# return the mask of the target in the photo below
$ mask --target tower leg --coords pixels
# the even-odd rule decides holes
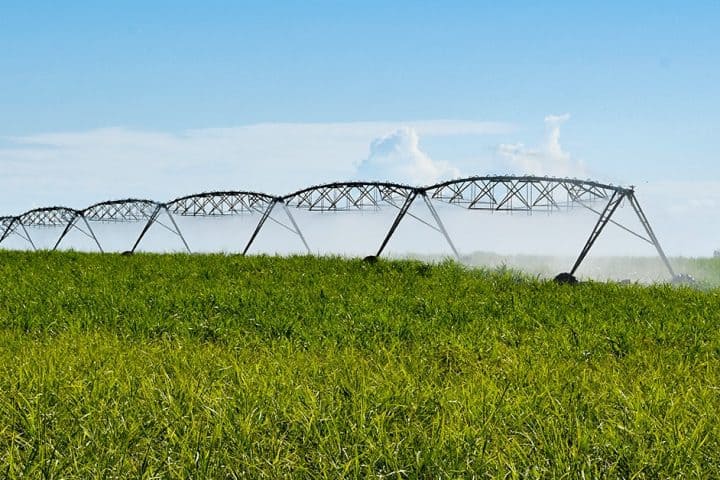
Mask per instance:
[[[188,253],[192,253],[186,241],[173,216],[170,212],[167,206],[163,206],[163,207],[175,230],[175,233],[179,236],[185,247]]]
[[[283,208],[286,214],[290,220],[296,232],[301,239],[305,247],[308,254],[312,254],[310,248],[303,234],[291,213],[289,209],[282,199],[279,201]]]
[[[98,247],[100,252],[104,253],[103,249],[99,241],[91,227],[87,219],[84,215],[80,214],[91,236],[95,242]]]
[[[21,226],[24,233],[24,236],[21,235],[21,237],[28,241],[32,247],[34,251],[37,251],[37,248],[32,239],[24,224],[21,222],[19,222]]]
[[[132,248],[129,252],[134,253],[137,247],[144,236],[150,227],[156,220],[162,206],[158,204],[157,206],[146,223],[143,229]]]
[[[625,195],[624,193],[619,193],[615,191],[599,217],[587,241],[570,272],[570,275],[573,276],[589,252],[595,242],[609,221],[621,202]]]
[[[413,191],[406,199],[400,210],[394,220],[387,234],[377,252],[376,257],[380,256],[392,236],[405,215],[418,194],[417,192]]]
[[[438,214],[431,201],[427,196],[425,192],[422,192],[421,194],[427,206],[435,220],[439,229],[444,236],[446,240],[450,246],[457,259],[460,260],[460,256],[441,220]]]
[[[251,236],[242,253],[243,256],[245,256],[266,221],[270,215],[274,207],[278,200],[273,200],[263,212],[261,218]]]
[[[77,212],[74,217],[69,221],[61,234],[55,244],[52,250],[54,251],[56,250],[63,239],[69,232],[75,223],[77,219],[79,214]]]
[[[648,220],[634,194],[635,193],[630,193],[628,196],[630,204],[633,208],[656,250],[673,279],[676,275],[658,240]]]

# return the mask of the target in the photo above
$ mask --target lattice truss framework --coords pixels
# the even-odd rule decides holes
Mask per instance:
[[[90,221],[105,222],[120,222],[139,221],[146,220],[152,217],[160,204],[152,200],[136,199],[125,199],[123,200],[117,200],[101,202],[86,208],[82,212],[86,219]]]
[[[181,197],[167,203],[170,212],[177,215],[190,216],[220,216],[263,212],[276,198],[263,193],[239,191],[222,191],[220,192],[209,192]]]
[[[70,230],[75,229],[93,239],[101,252],[102,247],[91,226],[91,222],[146,222],[130,251],[135,251],[148,230],[156,224],[178,236],[189,253],[190,249],[173,216],[198,217],[256,214],[260,217],[243,251],[245,255],[268,219],[300,237],[309,254],[310,248],[290,209],[297,209],[315,212],[374,211],[390,206],[396,209],[397,214],[375,255],[380,256],[401,221],[408,215],[442,234],[455,254],[460,257],[432,201],[441,202],[472,210],[516,212],[553,211],[582,207],[598,214],[598,219],[570,273],[574,274],[607,224],[612,223],[654,246],[671,275],[675,274],[632,189],[592,181],[564,178],[525,176],[476,176],[420,187],[384,182],[339,182],[309,187],[283,196],[275,196],[259,192],[239,191],[208,192],[180,197],[165,203],[139,199],[130,199],[101,202],[81,210],[64,207],[53,207],[34,209],[17,216],[0,217],[0,243],[11,235],[18,235],[35,248],[28,227],[65,227],[54,246],[55,250]],[[635,211],[645,234],[635,232],[611,218],[625,199]],[[420,196],[432,216],[434,224],[411,213],[410,208]],[[272,213],[279,207],[286,221],[276,218]]]
[[[405,202],[417,189],[409,186],[391,183],[357,182],[348,182],[346,183],[334,183],[316,186],[301,190],[284,197],[284,201],[288,206],[311,211],[345,211],[368,210],[378,210],[383,206],[398,206]]]
[[[434,199],[476,210],[507,211],[549,211],[574,208],[581,202],[590,203],[608,199],[613,191],[625,189],[597,183],[570,179],[558,179],[531,177],[515,177],[500,176],[496,177],[474,177],[446,182],[427,188],[427,194]]]
[[[20,223],[26,226],[46,226],[50,227],[55,226],[64,226],[75,218],[78,213],[76,210],[64,207],[50,207],[46,208],[39,208],[23,213],[20,217]]]
[[[260,218],[243,250],[243,256],[247,253],[267,220],[271,221],[283,227],[300,238],[309,254],[311,250],[302,232],[287,207],[282,198],[258,192],[242,191],[217,191],[185,196],[166,203],[168,215],[172,214],[184,216],[192,216],[209,217],[233,215],[260,214]],[[289,225],[271,215],[278,204],[282,207],[283,212],[289,221]]]

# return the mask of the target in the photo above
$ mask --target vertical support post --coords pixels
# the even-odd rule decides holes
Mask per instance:
[[[632,192],[627,195],[630,203],[644,228],[656,249],[656,250],[669,272],[671,277],[675,277],[675,273],[658,240],[653,230],[650,225],[649,221],[643,211],[633,192]]]
[[[308,245],[304,236],[286,204],[282,199],[278,201],[282,206],[287,216],[291,222],[296,232],[301,239],[303,243],[306,248],[308,254],[312,254],[309,245]]]
[[[424,190],[421,194],[437,225],[439,229],[444,236],[458,260],[460,260],[460,256],[450,237],[443,224],[438,214],[431,201]]]
[[[150,227],[154,222],[159,214],[160,210],[162,207],[161,205],[157,205],[155,209],[148,220],[143,229],[132,248],[130,251],[134,253],[141,240],[144,236]]]
[[[411,205],[415,199],[418,193],[417,191],[413,191],[407,198],[402,206],[382,243],[377,252],[375,256],[379,257],[384,249],[397,228],[399,224],[409,209]]]
[[[174,227],[178,236],[179,236],[183,243],[188,253],[192,253],[183,235],[174,219],[174,218],[171,213],[167,207],[167,205],[163,205],[162,207],[165,211],[170,220]]]
[[[257,225],[244,249],[241,255],[245,256],[266,221],[270,215],[275,205],[279,201],[276,199],[274,199],[263,212],[262,216]]]
[[[606,205],[594,227],[584,247],[570,272],[571,275],[574,275],[576,271],[607,224],[625,196],[625,193],[618,193],[618,191],[614,191],[610,199]]]

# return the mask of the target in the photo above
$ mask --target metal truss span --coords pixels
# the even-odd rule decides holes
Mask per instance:
[[[288,206],[304,210],[322,212],[376,211],[387,205],[399,210],[374,257],[381,255],[403,218],[408,215],[442,234],[445,238],[456,257],[459,258],[459,254],[433,206],[428,199],[424,189],[396,183],[382,182],[337,182],[305,188],[282,198]],[[433,218],[435,225],[409,212],[411,206],[418,196],[422,196]]]
[[[259,192],[243,191],[214,191],[180,197],[165,204],[169,213],[182,216],[201,217],[209,217],[235,215],[260,214],[260,218],[242,252],[243,256],[247,253],[268,219],[295,234],[301,239],[308,253],[310,253],[310,249],[304,236],[282,198]],[[290,222],[290,226],[272,216],[273,210],[278,204],[282,205],[284,213]]]
[[[272,203],[276,202],[276,197],[264,193],[243,191],[216,191],[184,196],[170,201],[166,205],[171,213],[184,216],[212,216],[233,215],[247,213],[256,213],[264,210]]]
[[[614,192],[629,193],[633,190],[596,182],[573,179],[549,177],[523,176],[495,176],[481,177],[478,176],[448,181],[424,188],[430,198],[471,209],[497,211],[553,211],[577,207],[582,202],[589,203],[609,199]]]
[[[410,186],[395,183],[373,182],[340,182],[314,186],[297,191],[282,198],[288,206],[313,211],[342,211],[365,210],[376,210],[385,205],[395,206],[404,202],[419,189]]]
[[[165,204],[156,202],[152,200],[128,198],[130,199],[114,200],[97,203],[88,207],[82,211],[83,217],[86,221],[99,222],[146,222],[141,232],[129,252],[134,253],[141,241],[152,225],[157,224],[179,237],[188,252],[191,251],[172,215]],[[164,211],[170,223],[169,225],[160,221],[159,217]],[[98,241],[98,248],[102,249]]]
[[[64,227],[70,223],[75,221],[80,214],[80,212],[72,208],[57,206],[32,209],[16,217],[3,217],[2,226],[3,230],[0,234],[0,243],[11,235],[14,235],[24,240],[35,250],[37,249],[36,245],[28,228],[36,227],[41,228]]]
[[[612,223],[617,226],[654,246],[658,254],[672,277],[677,277],[636,197],[633,188],[628,188],[586,180],[552,177],[524,176],[492,176],[482,177],[476,176],[448,181],[427,187],[424,190],[431,198],[473,210],[506,211],[544,211],[551,212],[571,208],[582,207],[596,213],[599,217],[569,274],[573,276],[608,223]],[[638,233],[612,219],[613,214],[625,199],[629,202],[647,236]],[[607,202],[601,211],[593,208],[592,203]]]
[[[140,221],[149,219],[160,204],[160,203],[151,200],[139,199],[123,199],[121,200],[113,200],[97,203],[86,208],[82,212],[86,219],[90,221],[105,222],[119,222]]]
[[[189,253],[190,249],[173,216],[206,217],[253,214],[259,215],[259,220],[242,253],[247,253],[259,233],[268,220],[280,225],[300,237],[309,254],[310,248],[290,208],[317,212],[376,211],[389,206],[398,211],[375,256],[380,256],[404,217],[411,217],[442,234],[457,257],[458,252],[433,203],[438,202],[472,210],[482,210],[494,212],[555,212],[573,208],[584,208],[595,213],[598,219],[569,274],[574,274],[606,226],[611,223],[654,246],[672,276],[674,272],[634,193],[633,189],[581,179],[532,176],[474,176],[442,182],[428,186],[413,186],[388,182],[337,182],[308,187],[283,196],[247,191],[215,191],[184,196],[164,203],[142,199],[129,199],[100,202],[81,210],[64,207],[53,207],[33,209],[18,216],[0,217],[0,243],[13,234],[23,238],[35,248],[27,227],[65,227],[54,248],[74,228],[94,240],[101,252],[102,247],[91,227],[91,222],[146,222],[130,251],[134,252],[149,229],[156,223],[178,236]],[[614,220],[613,215],[622,203],[629,203],[645,232],[638,233]],[[420,218],[410,209],[419,196],[431,215],[430,221]],[[280,207],[289,224],[274,217],[272,212]],[[164,215],[166,223],[159,219]]]
[[[45,208],[39,208],[28,211],[19,216],[19,220],[24,226],[39,227],[53,227],[64,226],[75,218],[80,212],[71,208],[63,207],[47,207]]]

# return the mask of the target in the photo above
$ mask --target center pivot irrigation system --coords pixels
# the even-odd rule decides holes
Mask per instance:
[[[398,210],[395,218],[375,254],[368,258],[380,256],[403,219],[409,216],[442,234],[456,257],[460,256],[433,203],[441,202],[470,210],[517,212],[552,212],[581,207],[597,214],[598,218],[571,270],[563,275],[571,279],[608,223],[613,224],[654,246],[673,280],[676,275],[634,193],[634,189],[578,179],[529,176],[474,176],[421,187],[384,182],[339,182],[309,187],[284,196],[245,191],[209,192],[185,196],[163,203],[150,200],[130,199],[101,202],[80,210],[64,207],[51,207],[34,209],[17,216],[0,217],[0,243],[12,235],[19,236],[36,250],[29,228],[38,227],[59,227],[63,229],[53,248],[57,249],[68,233],[74,229],[89,237],[102,253],[103,248],[92,227],[94,222],[145,222],[142,230],[129,251],[134,252],[149,229],[156,224],[178,236],[187,251],[192,251],[175,220],[174,216],[209,217],[257,213],[259,219],[242,252],[245,256],[268,220],[277,223],[299,237],[307,251],[312,252],[303,233],[291,212],[292,209],[326,212],[377,210],[385,206]],[[636,232],[614,220],[613,215],[624,200],[632,207],[645,233]],[[409,212],[410,207],[417,201],[423,202],[431,214],[433,224]],[[283,221],[275,217],[274,212],[281,212]]]

